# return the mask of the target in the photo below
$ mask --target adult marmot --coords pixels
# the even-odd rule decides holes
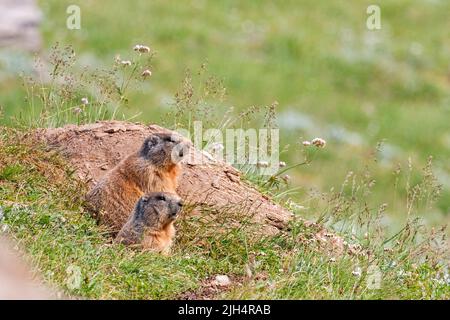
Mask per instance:
[[[116,237],[116,241],[128,245],[132,245],[141,247],[145,250],[153,250],[157,252],[168,253],[172,244],[175,233],[174,222],[183,205],[179,197],[174,194],[162,192],[157,192],[144,195],[138,201],[129,219],[122,228]]]
[[[176,193],[177,179],[181,171],[181,167],[179,163],[183,157],[187,155],[190,143],[178,135],[169,133],[155,133],[147,138],[139,150],[125,158],[105,175],[86,196],[88,210],[92,212],[101,223],[111,227],[114,232],[118,232],[127,221],[138,199],[143,195],[150,192],[165,192]]]

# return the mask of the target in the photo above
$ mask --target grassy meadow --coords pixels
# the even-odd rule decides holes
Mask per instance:
[[[326,147],[314,153],[311,162],[288,171],[290,178],[287,186],[263,190],[291,207],[298,215],[323,222],[351,241],[361,240],[373,255],[346,257],[336,260],[297,240],[305,226],[294,221],[291,234],[258,241],[249,234],[231,230],[225,236],[211,235],[199,245],[198,239],[181,239],[173,257],[160,257],[111,248],[101,230],[89,218],[75,214],[82,211],[80,202],[70,194],[80,186],[51,184],[52,179],[42,169],[48,161],[28,159],[29,145],[14,146],[10,140],[16,133],[3,128],[0,135],[0,205],[5,207],[5,220],[15,238],[27,246],[47,280],[72,294],[93,298],[175,298],[186,291],[199,289],[201,281],[215,274],[229,274],[248,279],[240,286],[222,296],[232,298],[449,298],[448,259],[442,264],[428,260],[414,241],[434,252],[434,241],[413,232],[418,217],[423,225],[436,231],[450,221],[450,36],[449,2],[441,0],[381,0],[381,30],[368,30],[366,8],[373,2],[364,0],[310,1],[209,1],[197,0],[178,2],[136,0],[132,2],[41,0],[43,45],[42,60],[51,60],[52,45],[73,46],[77,63],[67,60],[67,66],[83,81],[84,67],[94,71],[92,77],[84,83],[79,94],[70,95],[67,101],[75,106],[85,94],[93,103],[97,96],[88,88],[105,80],[103,69],[111,68],[118,54],[122,60],[135,59],[134,44],[146,44],[155,53],[146,64],[153,73],[146,81],[134,82],[118,101],[99,104],[103,111],[121,118],[172,126],[173,120],[166,115],[173,111],[177,91],[186,94],[186,87],[191,85],[195,96],[200,96],[208,117],[198,113],[192,117],[222,119],[229,109],[234,117],[254,106],[276,106],[276,122],[280,130],[282,154],[280,159],[290,166],[304,161],[305,151],[301,141],[319,137],[327,141]],[[30,91],[17,74],[33,71],[33,58],[4,51],[0,55],[0,123],[12,127],[31,112]],[[369,290],[363,286],[367,269],[376,260],[386,276],[381,290]],[[84,270],[86,277],[81,288],[71,291],[64,287],[67,266],[76,262]],[[81,30],[66,29],[67,8],[71,3],[81,7]],[[73,181],[62,163],[57,160],[46,165],[55,166],[66,181]],[[256,113],[244,126],[260,128],[264,116]],[[16,153],[32,168],[29,172],[17,160]],[[181,229],[197,228],[195,221],[189,221]],[[373,242],[364,234],[374,231]],[[377,220],[376,228],[366,221]],[[367,212],[367,220],[360,218],[362,212]],[[39,219],[31,219],[30,209]],[[374,230],[384,229],[382,237]]]

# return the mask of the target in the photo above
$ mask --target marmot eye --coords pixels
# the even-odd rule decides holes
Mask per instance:
[[[161,195],[157,197],[157,200],[162,201],[166,201],[166,200],[165,196]]]
[[[172,143],[176,143],[178,142],[178,138],[175,136],[169,135],[171,136],[167,136],[165,139],[165,141]]]

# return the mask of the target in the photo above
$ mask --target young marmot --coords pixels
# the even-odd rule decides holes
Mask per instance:
[[[119,231],[128,219],[131,212],[138,199],[143,195],[150,192],[165,192],[176,193],[177,179],[181,171],[181,167],[179,163],[183,157],[187,155],[190,144],[180,136],[168,133],[156,133],[147,138],[140,149],[123,160],[100,180],[86,196],[88,210],[92,212],[101,223],[111,227],[113,232]]]
[[[131,245],[141,247],[145,250],[151,250],[167,254],[172,244],[175,233],[174,222],[183,205],[179,197],[174,194],[162,192],[154,192],[142,196],[138,201],[129,219],[122,228],[116,237],[116,241],[127,245]]]

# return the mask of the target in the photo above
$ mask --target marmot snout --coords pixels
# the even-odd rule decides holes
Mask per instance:
[[[134,209],[128,221],[123,227],[116,237],[116,241],[128,245],[135,245],[147,250],[153,250],[159,252],[168,253],[174,238],[175,234],[174,222],[183,205],[181,199],[175,194],[160,192],[145,194],[138,200]]]
[[[89,211],[95,214],[100,222],[109,226],[116,232],[126,223],[138,199],[143,195],[150,192],[163,192],[176,193],[177,179],[181,172],[180,162],[188,153],[191,143],[179,135],[172,133],[154,133],[145,140],[140,149],[123,160],[102,178],[87,195],[86,199]]]

